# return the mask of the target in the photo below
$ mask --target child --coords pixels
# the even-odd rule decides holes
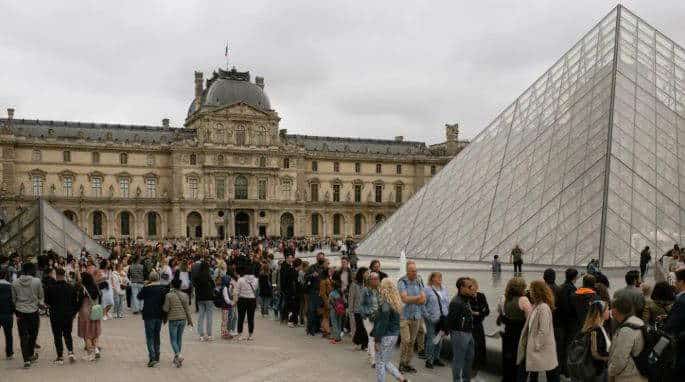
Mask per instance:
[[[331,344],[337,344],[342,342],[341,335],[343,319],[345,312],[344,300],[343,300],[341,292],[341,285],[340,281],[336,280],[333,283],[333,289],[330,293],[328,298],[331,326]]]
[[[501,263],[499,259],[499,255],[495,255],[493,260],[492,263],[492,271],[494,274],[498,274],[501,273]]]

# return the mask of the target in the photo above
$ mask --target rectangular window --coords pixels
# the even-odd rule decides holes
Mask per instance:
[[[377,203],[381,203],[382,201],[382,186],[380,185],[376,185],[375,188],[375,202]]]
[[[266,157],[263,157],[263,156],[259,158],[259,166],[263,168],[264,167],[266,167]]]
[[[119,183],[122,198],[128,198],[129,196],[129,186],[130,180],[127,178],[120,178]]]
[[[318,162],[316,161],[312,161],[311,166],[313,172],[317,172],[318,170]]]
[[[146,188],[147,196],[151,198],[155,198],[156,196],[157,179],[152,177],[148,177],[150,178],[146,178]]]
[[[93,152],[92,155],[92,163],[95,164],[99,164],[100,162],[100,153],[98,152]]]
[[[216,197],[221,200],[225,199],[226,187],[226,182],[225,178],[216,178],[215,183],[216,181],[215,189],[216,187]]]
[[[63,151],[63,162],[71,162],[71,155],[70,151]]]
[[[436,167],[435,165],[431,165],[430,172],[431,175],[435,175],[436,173]]]
[[[361,203],[362,190],[362,186],[360,185],[355,185],[354,188],[354,202],[357,203]]]
[[[397,164],[396,167],[396,174],[402,174],[402,166],[401,164]]]
[[[102,178],[98,177],[94,177],[91,181],[91,185],[94,198],[95,197],[101,197],[102,195]]]
[[[398,185],[395,186],[395,202],[398,203],[402,203],[403,195],[402,196],[403,190],[403,186],[398,184]]]
[[[379,163],[377,163],[376,166],[376,172],[377,174],[381,174],[382,172],[382,165]]]
[[[319,198],[318,196],[319,190],[319,184],[317,183],[312,183],[310,186],[310,197],[312,202],[318,202]]]
[[[73,196],[73,178],[70,176],[68,176],[64,178],[63,182],[63,186],[64,196],[69,197]]]
[[[283,158],[283,168],[286,169],[290,168],[290,162],[289,158],[285,157],[287,158]]]
[[[360,173],[361,171],[361,163],[359,162],[355,162],[355,173]]]
[[[340,185],[338,184],[334,184],[333,187],[333,202],[340,202]]]
[[[340,172],[340,166],[339,162],[335,161],[337,162],[333,162],[333,171],[337,173],[338,172]]]
[[[155,156],[152,154],[148,154],[146,158],[146,163],[148,167],[153,167],[155,163]]]
[[[40,150],[33,150],[32,155],[32,161],[35,162],[40,162],[42,158],[42,154]]]
[[[266,200],[267,198],[267,180],[265,179],[260,179],[258,182],[258,199],[261,200]]]
[[[39,196],[43,195],[44,187],[44,180],[42,176],[38,175],[33,175],[32,178],[32,185],[33,195],[35,196]]]
[[[190,195],[191,199],[196,199],[198,196],[198,179],[196,178],[190,178],[189,181],[189,185]]]

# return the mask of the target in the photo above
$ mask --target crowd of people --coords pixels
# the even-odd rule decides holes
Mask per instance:
[[[358,267],[353,242],[340,243],[341,255],[335,262],[320,250],[323,243],[246,238],[239,240],[173,241],[139,243],[125,240],[107,243],[112,255],[106,260],[84,252],[62,258],[50,252],[31,260],[5,256],[0,257],[0,324],[4,330],[7,359],[13,359],[13,325],[16,318],[24,368],[29,368],[38,360],[37,343],[41,314],[48,314],[57,355],[54,364],[76,363],[72,333],[73,321],[77,319],[77,334],[84,342],[83,360],[93,362],[104,356],[100,341],[104,321],[122,319],[129,314],[142,316],[150,368],[160,365],[160,338],[163,326],[167,325],[175,367],[183,367],[183,334],[187,326],[195,327],[200,342],[212,342],[215,315],[220,315],[220,339],[228,341],[253,341],[256,335],[255,314],[281,322],[284,329],[302,327],[308,336],[320,336],[334,346],[350,341],[375,370],[378,381],[385,381],[387,373],[402,382],[417,371],[415,358],[421,359],[426,370],[450,365],[454,381],[469,381],[488,364],[484,321],[491,313],[489,304],[475,277],[459,277],[454,285],[446,285],[440,272],[429,273],[425,285],[414,261],[408,260],[399,280],[392,279],[382,269],[379,259]],[[493,309],[501,328],[503,381],[536,381],[539,373],[545,373],[547,380],[628,381],[653,380],[655,365],[660,367],[662,377],[685,371],[685,346],[676,347],[685,334],[685,269],[679,249],[668,254],[667,277],[652,285],[642,282],[646,269],[628,271],[625,276],[626,285],[610,296],[608,282],[594,262],[582,276],[576,268],[567,268],[561,285],[556,284],[556,271],[547,268],[540,279],[527,283],[522,276],[523,249],[515,247],[515,275],[507,282],[504,295]],[[397,367],[392,361],[397,344],[400,353]],[[301,255],[316,250],[315,258]]]

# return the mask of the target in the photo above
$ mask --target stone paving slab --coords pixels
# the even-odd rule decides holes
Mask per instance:
[[[168,380],[197,382],[220,381],[371,381],[375,380],[375,373],[368,363],[366,353],[353,350],[350,338],[346,336],[342,345],[332,345],[322,338],[304,336],[304,328],[289,328],[275,321],[258,317],[256,321],[255,340],[250,342],[225,341],[217,338],[212,343],[200,342],[196,333],[187,328],[184,334],[183,353],[185,360],[183,367],[179,369],[171,366],[171,352],[167,327],[163,326],[161,341],[161,366],[152,369],[146,367],[147,355],[142,318],[131,315],[122,320],[110,320],[103,322],[103,335],[101,339],[102,359],[94,363],[80,360],[83,353],[83,342],[75,336],[75,346],[78,359],[74,365],[55,366],[51,362],[56,356],[48,319],[42,317],[38,343],[42,346],[38,363],[27,370],[23,370],[15,322],[15,360],[0,360],[0,382],[32,382],[44,380],[51,382],[72,381],[84,382],[137,381],[148,379],[161,381]],[[417,358],[413,363],[419,373],[409,376],[412,381],[448,381],[452,379],[449,367],[427,370]],[[481,373],[478,379],[484,381],[495,381],[496,377]],[[217,337],[219,323],[215,314],[214,332]],[[4,349],[4,337],[0,333],[0,346]],[[399,349],[395,354],[395,361],[399,356]]]

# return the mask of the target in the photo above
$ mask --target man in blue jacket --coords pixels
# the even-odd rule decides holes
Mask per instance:
[[[675,337],[680,344],[685,343],[685,269],[676,270],[676,286],[679,292],[666,321],[665,327],[665,331],[669,333]],[[678,346],[678,353],[676,357],[676,370],[674,375],[683,375],[685,372],[685,346]]]

